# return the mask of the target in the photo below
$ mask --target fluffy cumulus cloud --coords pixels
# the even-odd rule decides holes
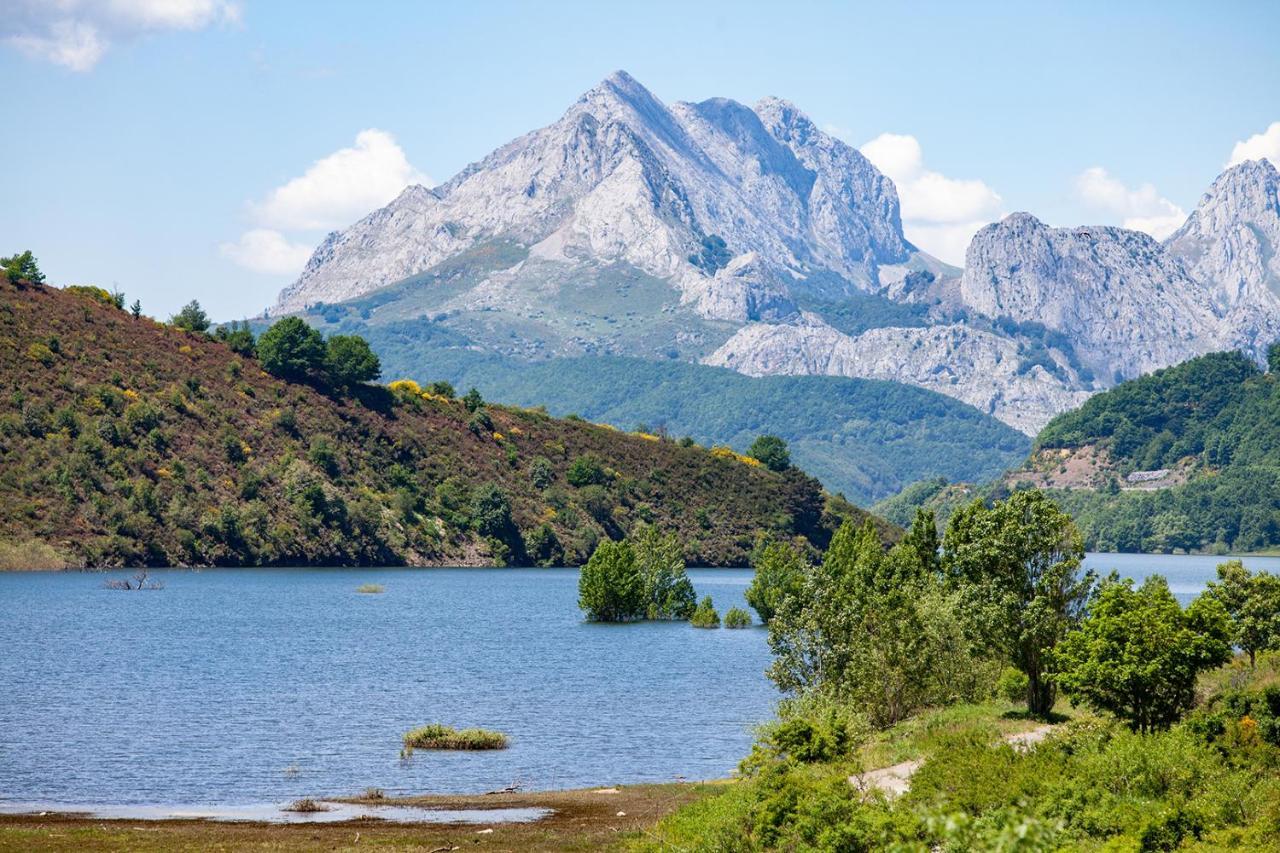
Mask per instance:
[[[198,30],[214,24],[239,23],[241,7],[230,0],[10,0],[0,21],[0,33],[5,43],[29,56],[82,72],[92,69],[104,55],[112,43],[131,39],[147,33],[180,30]]]
[[[270,191],[262,200],[248,204],[250,216],[257,226],[243,234],[238,241],[221,244],[220,250],[225,257],[251,270],[269,274],[296,275],[301,270],[324,230],[344,227],[391,201],[411,183],[432,184],[431,179],[414,168],[391,134],[374,128],[359,132],[352,147],[344,147],[314,162],[305,172]]]
[[[390,201],[411,183],[430,183],[430,179],[413,168],[391,134],[377,129],[368,129],[358,133],[354,146],[341,149],[313,163],[304,173],[272,191],[262,202],[253,205],[255,216],[262,224],[284,229],[327,229],[346,225]]]
[[[311,254],[312,248],[308,243],[291,242],[279,231],[263,228],[246,231],[238,241],[220,244],[220,250],[223,255],[241,266],[262,273],[277,275],[294,275],[300,271]]]
[[[1227,166],[1232,166],[1244,161],[1249,160],[1266,158],[1280,168],[1280,121],[1271,123],[1268,128],[1261,133],[1255,134],[1246,139],[1235,144],[1231,153]]]
[[[1076,194],[1086,205],[1120,219],[1123,227],[1144,232],[1159,240],[1166,238],[1185,222],[1187,214],[1181,207],[1161,195],[1152,184],[1147,183],[1135,188],[1129,188],[1113,177],[1103,167],[1091,167],[1077,176],[1075,184]]]
[[[895,183],[900,200],[904,228],[907,238],[924,250],[949,263],[961,265],[970,240],[976,231],[1002,216],[1002,199],[995,191],[981,180],[952,178],[927,168],[920,142],[914,136],[884,133],[861,146],[861,153]]]

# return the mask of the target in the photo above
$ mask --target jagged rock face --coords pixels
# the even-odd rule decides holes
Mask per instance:
[[[1134,231],[1111,227],[1050,228],[1029,214],[1017,213],[978,232],[969,246],[959,292],[965,305],[986,316],[1037,322],[1069,336],[1082,362],[1108,380],[1117,375],[1128,379],[1201,353],[1216,339],[1219,320],[1206,290],[1150,236]]]
[[[1184,225],[1164,242],[1169,253],[1180,260],[1192,276],[1208,287],[1216,308],[1224,314],[1223,341],[1226,346],[1241,347],[1257,355],[1280,334],[1280,173],[1268,159],[1243,162],[1227,170],[1214,181]]]
[[[1080,405],[1091,393],[1078,389],[1078,380],[1064,362],[1058,365],[1066,380],[1053,375],[1040,366],[1024,367],[1015,341],[1003,336],[955,324],[918,328],[885,327],[848,337],[808,312],[798,320],[783,324],[755,324],[744,327],[704,361],[751,375],[825,375],[870,378],[905,382],[952,396],[990,414],[1024,432],[1035,434],[1056,413]]]
[[[728,319],[737,319],[740,296],[706,296],[717,287],[716,272],[689,263],[705,236],[722,237],[731,255],[756,253],[757,282],[765,272],[776,278],[747,301],[775,303],[778,292],[813,271],[829,272],[865,289],[876,289],[878,265],[905,262],[915,251],[903,238],[894,185],[855,150],[819,131],[793,105],[765,100],[755,111],[726,99],[667,107],[627,74],[618,72],[584,95],[557,123],[510,142],[434,190],[414,187],[347,230],[330,235],[311,258],[299,280],[281,293],[275,313],[294,311],[316,303],[350,299],[422,271],[484,241],[502,238],[527,246],[536,258],[562,262],[625,262],[673,284],[683,299],[708,317],[721,303],[734,306]],[[741,276],[726,280],[727,286],[742,288]]]

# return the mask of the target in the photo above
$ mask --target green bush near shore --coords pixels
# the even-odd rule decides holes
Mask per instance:
[[[508,742],[507,736],[499,732],[475,728],[459,730],[440,724],[429,724],[406,733],[403,738],[402,756],[407,757],[416,749],[449,750],[490,750],[507,748]]]
[[[726,613],[724,619],[724,627],[732,629],[736,629],[747,628],[751,626],[752,622],[750,615],[747,611],[737,607],[732,607]]]

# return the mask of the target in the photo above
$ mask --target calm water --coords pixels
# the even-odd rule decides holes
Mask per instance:
[[[541,789],[725,776],[749,750],[752,726],[771,717],[777,695],[763,674],[770,658],[763,629],[698,631],[685,624],[592,625],[580,621],[574,570],[245,570],[159,571],[165,590],[132,592],[105,590],[102,575],[75,573],[0,574],[0,805],[37,801],[67,804],[272,804],[303,796],[340,796],[376,786],[395,794],[488,791],[515,783]],[[511,735],[510,750],[478,753],[418,753],[406,763],[397,758],[401,733],[433,721],[498,729]],[[1185,602],[1212,577],[1219,558],[1093,554],[1089,566],[1139,578],[1158,571]],[[719,610],[738,604],[751,574],[744,570],[693,570],[698,595],[711,594]],[[1280,557],[1246,560],[1252,567],[1280,571]],[[356,587],[371,581],[387,587],[381,595],[357,595]]]
[[[770,717],[777,694],[763,675],[769,656],[764,630],[698,630],[684,623],[586,624],[577,608],[575,570],[245,570],[159,571],[165,590],[130,592],[103,589],[103,575],[80,573],[0,574],[0,800],[69,803],[246,804],[349,794],[377,785],[389,793],[478,792],[518,783],[536,789],[726,776],[749,749],[752,727]],[[430,722],[498,729],[512,737],[509,750],[472,753],[417,752],[407,763],[397,757],[403,731]],[[742,601],[750,575],[745,569],[690,571],[699,595],[710,594],[721,611]],[[384,594],[356,594],[357,585],[383,583]]]

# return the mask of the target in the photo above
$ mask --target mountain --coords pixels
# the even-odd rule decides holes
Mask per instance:
[[[977,233],[960,271],[921,252],[903,236],[897,189],[864,156],[821,130],[793,104],[772,97],[747,106],[722,98],[666,105],[625,72],[617,72],[583,95],[555,122],[502,146],[437,188],[409,187],[395,201],[321,243],[298,280],[284,290],[271,313],[302,313],[315,323],[349,322],[352,304],[373,341],[378,327],[416,323],[459,336],[476,351],[525,362],[603,356],[706,363],[751,375],[833,376],[899,381],[949,395],[1032,436],[1053,417],[1113,384],[1203,353],[1241,345],[1256,356],[1280,330],[1276,290],[1276,171],[1267,161],[1239,164],[1220,176],[1182,230],[1163,245],[1138,232],[1109,227],[1053,228],[1022,212]]]
[[[1268,159],[1246,161],[1228,169],[1214,181],[1184,225],[1164,242],[1169,254],[1180,260],[1192,277],[1206,285],[1216,309],[1224,316],[1222,342],[1227,346],[1243,348],[1260,357],[1268,343],[1280,337],[1280,173]]]
[[[359,386],[351,392],[275,378],[222,343],[121,311],[107,296],[11,282],[0,273],[0,389],[12,404],[0,416],[0,552],[7,562],[28,554],[67,565],[473,565],[583,562],[599,539],[620,536],[643,520],[678,533],[691,563],[741,566],[759,535],[801,536],[821,547],[840,517],[866,518],[843,500],[824,496],[817,481],[793,468],[778,474],[724,450],[712,450],[493,403],[472,413],[463,402],[403,386]]]

